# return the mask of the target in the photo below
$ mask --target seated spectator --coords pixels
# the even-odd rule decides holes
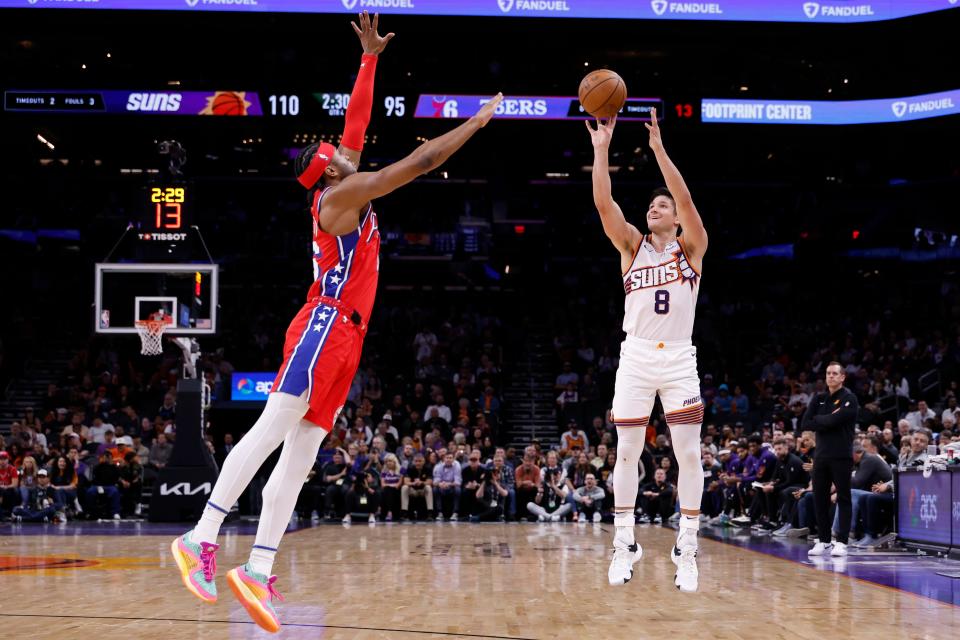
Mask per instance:
[[[29,492],[36,488],[38,467],[34,457],[29,455],[23,458],[22,466],[19,470],[19,481],[20,503],[25,504],[28,498]]]
[[[551,450],[547,454],[545,467],[540,472],[540,485],[533,501],[527,503],[527,509],[529,513],[537,517],[539,522],[550,521],[557,522],[572,510],[571,505],[566,502],[566,491],[563,470],[559,465],[558,457],[556,451]]]
[[[324,466],[321,473],[322,482],[325,489],[325,502],[324,513],[327,518],[340,518],[345,513],[344,500],[349,487],[346,483],[347,479],[348,467],[345,461],[345,453],[343,449],[338,447],[334,454],[333,461]]]
[[[118,486],[120,478],[119,470],[113,462],[110,453],[106,451],[99,456],[99,463],[93,468],[93,480],[86,493],[87,501],[87,511],[96,511],[96,503],[99,495],[105,495],[110,502],[109,508],[113,518],[118,521],[121,517],[121,496]]]
[[[580,515],[579,522],[585,522],[589,519],[598,524],[602,520],[603,502],[605,497],[605,493],[603,489],[597,485],[596,477],[594,472],[586,473],[584,485],[579,487],[571,494],[573,500]]]
[[[870,492],[861,497],[859,510],[863,517],[863,524],[864,536],[853,545],[857,547],[867,547],[874,546],[878,541],[881,535],[892,526],[895,501],[894,496],[894,483],[892,479],[886,482],[879,482],[871,486]]]
[[[590,461],[595,470],[599,471],[604,466],[606,459],[608,450],[606,444],[599,444],[596,448],[595,454]],[[602,484],[603,480],[604,479],[600,479]]]
[[[369,524],[376,524],[376,514],[379,508],[380,500],[380,494],[378,490],[378,479],[375,471],[368,470],[356,476],[353,485],[347,492],[345,497],[346,511],[343,522],[348,525],[352,520],[352,514],[367,514]]]
[[[586,450],[588,443],[587,434],[579,428],[576,419],[570,419],[568,422],[568,429],[561,435],[560,442],[560,456],[566,456],[576,445],[581,450]]]
[[[664,526],[668,526],[669,519],[674,512],[675,502],[675,487],[667,481],[667,474],[663,468],[655,470],[653,481],[642,486],[639,495],[640,508],[644,515],[641,522],[659,523]]]
[[[751,516],[751,520],[756,522],[762,520],[761,524],[766,529],[774,531],[789,523],[789,509],[792,505],[789,498],[796,490],[801,489],[809,483],[811,477],[803,468],[803,462],[798,456],[790,451],[784,438],[778,438],[774,443],[774,453],[777,459],[771,480],[763,483],[760,489],[755,493]]]
[[[10,457],[7,451],[0,449],[0,515],[7,513],[11,513],[14,508],[20,506],[23,500],[19,490],[19,473],[14,465],[10,464]]]
[[[566,498],[571,507],[574,523],[579,520],[578,503],[574,498],[574,494],[576,490],[586,485],[586,476],[590,474],[594,474],[594,467],[589,463],[587,454],[583,452],[578,452],[575,459],[571,456],[571,463],[568,470],[564,473],[566,488]]]
[[[323,472],[325,465],[331,463],[323,463],[318,456],[307,476],[306,480],[300,490],[295,507],[298,520],[303,521],[311,520],[315,511],[321,518],[324,514],[324,507],[323,503],[326,493],[326,485],[324,481]]]
[[[410,502],[411,498],[423,498],[425,501],[428,518],[432,517],[434,508],[433,502],[434,498],[432,487],[432,469],[426,465],[426,460],[423,454],[418,453],[413,456],[412,462],[405,472],[401,489],[401,511],[404,518],[411,518]]]
[[[617,459],[616,451],[609,449],[604,463],[598,471],[598,483],[605,491],[605,495],[603,507],[604,512],[612,511],[614,507],[614,470]]]
[[[479,451],[473,451],[469,454],[468,463],[461,471],[462,489],[460,504],[460,513],[468,519],[487,510],[483,504],[485,485],[488,479],[488,470],[480,464],[481,458]]]
[[[73,465],[66,457],[60,456],[57,460],[56,465],[50,477],[51,485],[54,489],[56,502],[67,507],[71,507],[78,513],[82,512],[77,496],[78,477]]]
[[[401,516],[401,487],[403,483],[403,473],[396,455],[388,453],[385,458],[381,474],[382,514],[385,521],[399,520]]]
[[[63,505],[56,501],[55,493],[50,484],[50,479],[46,469],[40,469],[36,476],[36,483],[27,494],[27,498],[22,505],[13,508],[13,515],[17,522],[48,522],[52,521],[65,522],[66,518],[62,513]]]
[[[152,480],[156,478],[161,470],[166,466],[172,454],[173,446],[168,440],[166,434],[159,433],[150,449],[150,453],[146,467],[147,477]]]
[[[433,467],[433,484],[434,502],[437,514],[436,518],[439,522],[444,519],[446,509],[445,502],[452,502],[449,519],[453,522],[457,520],[460,506],[462,479],[460,463],[455,460],[455,456],[453,452],[448,451],[444,454],[442,463]]]
[[[125,451],[124,458],[119,467],[119,481],[120,485],[122,512],[140,516],[143,472],[143,468],[136,451]]]
[[[470,517],[471,522],[506,520],[505,513],[511,499],[516,497],[512,494],[512,490],[507,488],[506,482],[513,483],[513,476],[503,464],[503,456],[498,454],[494,456],[493,465],[480,488],[483,493],[482,502],[479,511]]]
[[[915,411],[908,412],[903,418],[909,423],[912,430],[916,430],[924,427],[927,420],[936,418],[936,413],[929,408],[925,400],[919,400]]]
[[[562,373],[557,376],[555,383],[555,392],[562,393],[567,390],[568,386],[572,384],[575,388],[579,381],[579,375],[574,371],[570,362],[564,362]]]
[[[904,452],[904,447],[902,446],[898,466],[902,469],[925,465],[928,457],[927,448],[930,439],[924,431],[919,431],[907,437],[902,438],[901,442],[909,446],[909,449]]]
[[[893,475],[891,468],[878,454],[880,442],[878,436],[869,436],[860,443],[855,443],[853,449],[853,457],[855,468],[855,472],[851,482],[851,497],[852,503],[850,532],[856,532],[858,525],[858,519],[860,508],[864,504],[863,499],[872,494],[872,487],[892,481]],[[839,531],[839,510],[837,508],[833,522],[833,531]]]

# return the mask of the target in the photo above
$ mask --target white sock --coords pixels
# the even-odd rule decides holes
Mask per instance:
[[[276,548],[270,548],[254,545],[249,558],[248,562],[253,571],[270,577],[274,560],[277,550]]]
[[[191,537],[194,542],[204,542],[216,543],[219,529],[227,512],[235,502],[269,455],[299,423],[309,407],[303,398],[279,392],[270,394],[263,413],[249,432],[240,439],[225,460],[204,512]]]
[[[254,570],[270,576],[276,551],[293,513],[299,493],[316,459],[320,446],[328,431],[302,419],[296,428],[287,434],[280,457],[262,492],[262,507],[254,546],[249,561]]]
[[[695,516],[682,515],[680,521],[680,526],[677,541],[677,548],[691,547],[695,549],[698,545],[697,538],[699,527],[699,518]]]

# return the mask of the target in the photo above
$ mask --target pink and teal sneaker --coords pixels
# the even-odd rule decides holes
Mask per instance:
[[[282,596],[273,586],[278,576],[267,576],[253,571],[249,563],[242,566],[232,569],[227,574],[227,581],[234,594],[251,617],[261,628],[272,633],[279,631],[281,625],[272,602],[274,598],[284,601]]]
[[[216,559],[215,555],[220,545],[204,542],[195,542],[191,540],[192,529],[172,542],[171,551],[178,567],[184,584],[188,590],[201,600],[211,604],[217,602],[217,591],[215,583],[216,565]]]

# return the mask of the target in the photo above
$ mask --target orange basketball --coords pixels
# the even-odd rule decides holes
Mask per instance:
[[[233,92],[219,92],[212,101],[210,109],[213,115],[246,115],[246,106],[242,97]]]
[[[625,103],[627,94],[625,83],[619,75],[613,71],[604,69],[591,72],[583,78],[580,84],[578,93],[580,102],[586,112],[595,117],[603,119],[609,118],[618,113]]]

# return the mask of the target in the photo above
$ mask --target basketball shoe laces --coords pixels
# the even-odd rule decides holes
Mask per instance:
[[[633,557],[636,552],[636,545],[634,542],[633,549],[626,547],[614,546],[613,562],[618,569],[629,571],[632,569],[632,563]]]
[[[697,555],[697,548],[692,546],[681,549],[680,562],[680,571],[690,574],[694,573],[696,570],[696,565],[695,563]]]
[[[215,575],[217,566],[215,553],[219,549],[219,545],[206,542],[201,542],[201,551],[200,556],[201,566],[204,578],[207,582],[211,582]]]
[[[277,581],[278,577],[274,575],[269,578],[267,583],[268,593],[271,599],[271,601],[275,598],[281,601],[284,601],[284,597],[275,589],[273,585]]]

